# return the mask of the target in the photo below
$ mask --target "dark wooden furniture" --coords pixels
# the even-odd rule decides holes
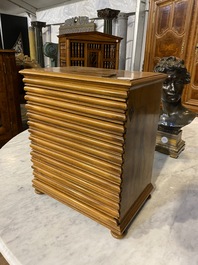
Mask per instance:
[[[15,135],[22,131],[22,125],[20,108],[19,97],[19,86],[18,88],[19,77],[17,73],[17,70],[15,58],[15,51],[11,50],[0,50],[0,147],[2,146]]]
[[[76,66],[95,67],[113,69],[118,69],[119,61],[119,48],[120,42],[122,38],[115,36],[94,31],[92,32],[84,32],[74,33],[59,35],[59,41],[60,63],[60,67],[67,66]]]
[[[23,16],[13,15],[0,13],[0,22],[1,26],[0,37],[0,49],[13,49],[18,53],[25,53],[23,54],[28,55],[30,54],[29,47],[28,28],[28,24],[27,17]]]
[[[9,265],[9,263],[7,263],[7,262],[1,253],[0,254],[0,264],[3,265]]]
[[[37,192],[45,193],[66,204],[109,228],[115,237],[121,237],[131,221],[147,199],[152,191],[151,177],[160,103],[161,87],[166,75],[157,73],[143,73],[81,67],[61,67],[63,68],[35,69],[27,69],[20,71],[24,76],[29,124],[34,174],[33,185]]]
[[[150,5],[147,35],[144,66],[144,71],[153,71],[155,65],[161,57],[175,56],[184,59],[187,70],[191,73],[191,83],[186,86],[184,91],[182,100],[184,105],[188,108],[198,113],[198,47],[198,0],[151,0]]]

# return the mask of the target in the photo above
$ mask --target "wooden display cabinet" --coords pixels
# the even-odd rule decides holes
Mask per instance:
[[[88,67],[59,67],[61,68],[27,69],[20,71],[24,76],[27,105],[27,112],[32,152],[33,172],[34,176],[33,183],[36,192],[46,194],[73,208],[110,229],[114,237],[121,238],[132,220],[150,195],[153,189],[151,182],[152,170],[160,105],[161,87],[166,75],[158,73],[148,73],[121,71],[105,69],[99,69]]]
[[[122,38],[115,36],[107,34],[94,31],[95,32],[84,32],[74,33],[59,35],[59,41],[60,63],[60,67],[69,66],[79,66],[92,67],[114,69],[118,69],[119,61],[119,48],[120,42]]]

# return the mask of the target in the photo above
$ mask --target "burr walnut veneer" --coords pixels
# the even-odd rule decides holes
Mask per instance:
[[[140,72],[133,73],[124,71],[79,67],[59,67],[61,68],[27,69],[20,71],[24,75],[30,136],[31,141],[33,169],[34,176],[33,183],[36,192],[47,194],[84,214],[110,229],[113,236],[118,238],[123,236],[124,232],[136,214],[149,196],[153,188],[151,181],[152,168],[160,106],[161,87],[165,74]]]

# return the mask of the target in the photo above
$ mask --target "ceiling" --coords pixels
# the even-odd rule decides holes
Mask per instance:
[[[48,9],[53,7],[67,4],[79,1],[82,1],[80,0],[33,0],[35,1],[29,0],[0,0],[0,13],[4,13],[12,15],[18,15],[23,13],[26,12],[30,14],[35,15],[37,11]]]

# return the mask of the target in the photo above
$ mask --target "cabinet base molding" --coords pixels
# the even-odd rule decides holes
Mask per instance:
[[[151,183],[145,188],[138,198],[131,207],[127,213],[121,221],[114,219],[110,225],[109,221],[103,222],[104,218],[102,211],[100,216],[99,212],[95,217],[93,217],[93,213],[91,209],[92,207],[91,205],[87,205],[87,207],[81,207],[81,203],[79,201],[79,206],[75,207],[76,203],[72,202],[71,203],[71,198],[68,198],[68,201],[66,196],[59,191],[51,187],[50,190],[45,184],[37,182],[39,181],[37,180],[33,180],[33,186],[35,189],[35,193],[40,194],[38,195],[46,194],[50,196],[59,201],[83,214],[97,222],[110,229],[111,230],[111,234],[114,238],[119,239],[121,239],[125,237],[127,233],[127,230],[138,213],[142,208],[148,199],[150,199],[154,187]],[[106,216],[107,220],[112,217]],[[83,201],[82,204],[83,206]]]

